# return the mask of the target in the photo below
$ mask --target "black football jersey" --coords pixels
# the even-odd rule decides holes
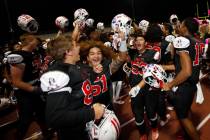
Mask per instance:
[[[104,59],[102,63],[103,68],[103,72],[99,74],[96,74],[96,73],[91,76],[93,95],[94,103],[101,103],[107,106],[108,104],[109,106],[112,100],[112,87],[111,78],[110,65],[111,61],[106,59]]]
[[[21,79],[25,82],[29,82],[34,80],[38,78],[39,78],[39,69],[38,67],[40,60],[38,60],[36,56],[31,52],[20,50],[19,51],[15,51],[11,53],[13,54],[17,54],[22,56],[23,58],[22,62],[19,62],[19,64],[21,63],[25,65],[25,71],[24,69],[23,79]]]
[[[168,51],[166,50],[168,46],[169,44],[170,46],[169,42],[165,41],[167,40],[162,40],[161,44],[160,48],[161,46],[161,57],[160,64],[167,64],[171,61],[173,61],[171,55],[171,53],[170,52],[166,52]]]
[[[50,65],[48,69],[48,72],[53,71],[60,71],[65,73],[68,74],[70,79],[68,84],[64,87],[63,88],[67,87],[71,87],[73,89],[72,90],[69,94],[69,91],[62,91],[53,93],[49,93],[47,96],[46,107],[46,119],[49,126],[57,128],[61,128],[69,130],[73,129],[78,130],[84,129],[85,127],[86,122],[90,121],[94,119],[94,112],[91,108],[90,105],[92,105],[93,101],[91,86],[91,83],[89,79],[91,69],[85,65],[73,65],[65,63],[59,62],[58,61]]]
[[[62,71],[68,74],[70,78],[70,81],[68,85],[66,86],[70,86],[72,89],[70,100],[77,101],[78,101],[78,105],[82,105],[80,106],[87,105],[91,105],[93,101],[92,94],[91,83],[90,78],[90,74],[92,71],[92,70],[89,66],[81,64],[75,65],[65,63],[55,62],[55,64],[51,64],[53,65],[49,67],[48,71],[55,70],[53,69],[57,70]]]
[[[129,77],[129,81],[131,86],[132,87],[138,84],[142,79],[143,71],[143,66],[144,68],[147,64],[156,63],[160,60],[159,59],[157,60],[154,59],[155,54],[158,52],[159,52],[160,48],[158,48],[158,50],[150,48],[147,49],[141,54],[138,53],[137,50],[132,50],[136,52],[134,53],[133,51],[133,56],[131,57],[132,59],[130,65],[131,63],[131,73]]]
[[[175,48],[175,55],[174,60],[175,68],[175,72],[176,74],[180,72],[181,68],[180,62],[180,58],[178,54],[177,53],[181,51],[185,51],[188,52],[190,57],[192,61],[192,73],[190,77],[188,78],[186,82],[189,82],[193,84],[196,84],[199,80],[200,67],[201,55],[204,48],[204,43],[200,42],[200,41],[193,38],[188,37],[188,38],[190,41],[190,46],[186,48]]]

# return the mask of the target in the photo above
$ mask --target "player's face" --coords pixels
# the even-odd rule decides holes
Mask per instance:
[[[179,29],[177,30],[179,30],[179,34],[184,36],[186,31],[186,27],[183,21],[180,25]]]
[[[32,36],[30,36],[28,40],[28,41],[27,45],[30,46],[31,49],[33,50],[37,49],[39,42],[39,41],[36,37]]]
[[[168,31],[166,27],[167,26],[163,26],[163,28],[161,28],[162,31],[165,36],[167,35],[167,31]]]
[[[100,64],[103,58],[102,52],[100,48],[94,47],[90,49],[89,52],[88,56],[87,57],[88,62],[90,66],[95,66]]]
[[[137,50],[141,52],[142,51],[145,49],[145,45],[146,43],[144,38],[142,37],[137,37],[134,42],[134,46]]]

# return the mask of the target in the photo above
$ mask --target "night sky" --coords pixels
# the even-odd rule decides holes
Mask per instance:
[[[16,21],[18,16],[22,14],[28,14],[35,18],[39,23],[40,27],[39,33],[46,33],[55,32],[57,29],[54,23],[55,18],[62,15],[67,17],[72,24],[73,20],[73,14],[76,9],[81,8],[85,8],[89,13],[89,17],[94,19],[96,23],[100,21],[105,23],[106,26],[110,26],[110,22],[115,15],[119,13],[125,13],[133,19],[135,19],[137,23],[142,19],[146,19],[150,21],[168,21],[170,15],[176,13],[179,17],[181,19],[188,16],[195,16],[196,10],[196,0],[73,0],[12,0],[0,0],[0,36],[0,41],[6,38],[11,38],[11,35],[9,33],[11,27],[14,31],[15,35],[19,33],[19,28]],[[201,1],[207,1],[205,0],[198,0]]]

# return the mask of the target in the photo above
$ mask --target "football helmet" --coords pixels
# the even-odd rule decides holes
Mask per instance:
[[[166,72],[165,71],[160,65],[154,64],[148,64],[144,67],[143,72],[143,77],[144,81],[152,87],[157,88],[162,88],[164,82],[165,84],[168,81]]]
[[[100,30],[104,30],[104,23],[100,22],[98,22],[97,25],[97,29]]]
[[[88,19],[87,19],[85,23],[86,23],[87,27],[93,27],[94,21],[94,19],[90,18]]]
[[[82,20],[86,20],[88,17],[89,16],[88,12],[84,9],[82,8],[77,9],[74,13],[74,20],[79,20],[77,19]]]
[[[34,18],[29,15],[25,14],[21,14],[23,15],[20,15],[17,19],[18,26],[23,30],[28,32],[31,33],[36,33],[38,30],[38,23]]]
[[[65,29],[69,24],[69,22],[68,18],[67,18],[64,16],[60,16],[56,18],[55,23],[57,27],[61,29]]]
[[[176,14],[172,14],[170,17],[170,19],[169,19],[171,24],[173,25],[177,24],[178,20],[178,18]]]
[[[122,13],[117,15],[112,19],[111,25],[111,29],[112,28],[114,32],[118,32],[119,30],[125,33],[126,37],[127,36],[130,34],[131,30],[131,25],[132,21],[131,18],[126,15]]]
[[[93,121],[88,122],[86,125],[86,129],[88,132],[89,136],[91,140],[97,139],[98,140],[117,140],[118,136],[119,138],[120,130],[120,123],[114,112],[110,110],[106,109],[105,108],[105,112],[103,116],[103,117],[99,123],[100,124],[97,124]]]
[[[148,27],[149,27],[149,21],[145,20],[141,20],[139,23],[139,27],[142,31],[143,32],[145,33],[146,32]]]
[[[107,47],[111,47],[112,46],[111,42],[108,41],[103,44]]]

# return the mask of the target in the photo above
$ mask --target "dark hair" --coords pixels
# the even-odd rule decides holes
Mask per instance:
[[[163,37],[163,33],[159,25],[157,24],[150,24],[148,28],[146,33],[145,34],[145,38],[146,42],[154,43],[157,42],[161,42]]]
[[[188,17],[189,18],[185,18],[183,21],[183,23],[186,27],[190,33],[192,35],[193,35],[198,32],[199,27],[199,23],[193,18],[192,17]]]
[[[167,22],[163,23],[163,24],[166,29],[167,31],[168,29],[169,34],[172,34],[173,30],[173,28],[171,24],[169,23],[165,23]]]
[[[142,30],[137,30],[131,35],[135,38],[140,37],[145,37],[143,33],[142,34]]]
[[[104,32],[106,33],[101,33],[100,38],[101,41],[104,42],[110,41],[109,37],[115,33],[112,34],[112,32]]]
[[[113,48],[107,47],[102,43],[104,42],[98,41],[82,41],[84,42],[80,42],[80,60],[82,61],[86,61],[88,55],[91,48],[95,48],[95,47],[99,48],[102,52],[103,57],[108,58],[106,59],[111,59],[115,57],[116,57],[116,56],[113,50],[111,49]]]
[[[41,39],[36,36],[32,34],[24,34],[20,36],[20,40],[23,46],[26,45],[27,45],[34,39],[36,39],[38,42],[38,44],[41,44]]]

